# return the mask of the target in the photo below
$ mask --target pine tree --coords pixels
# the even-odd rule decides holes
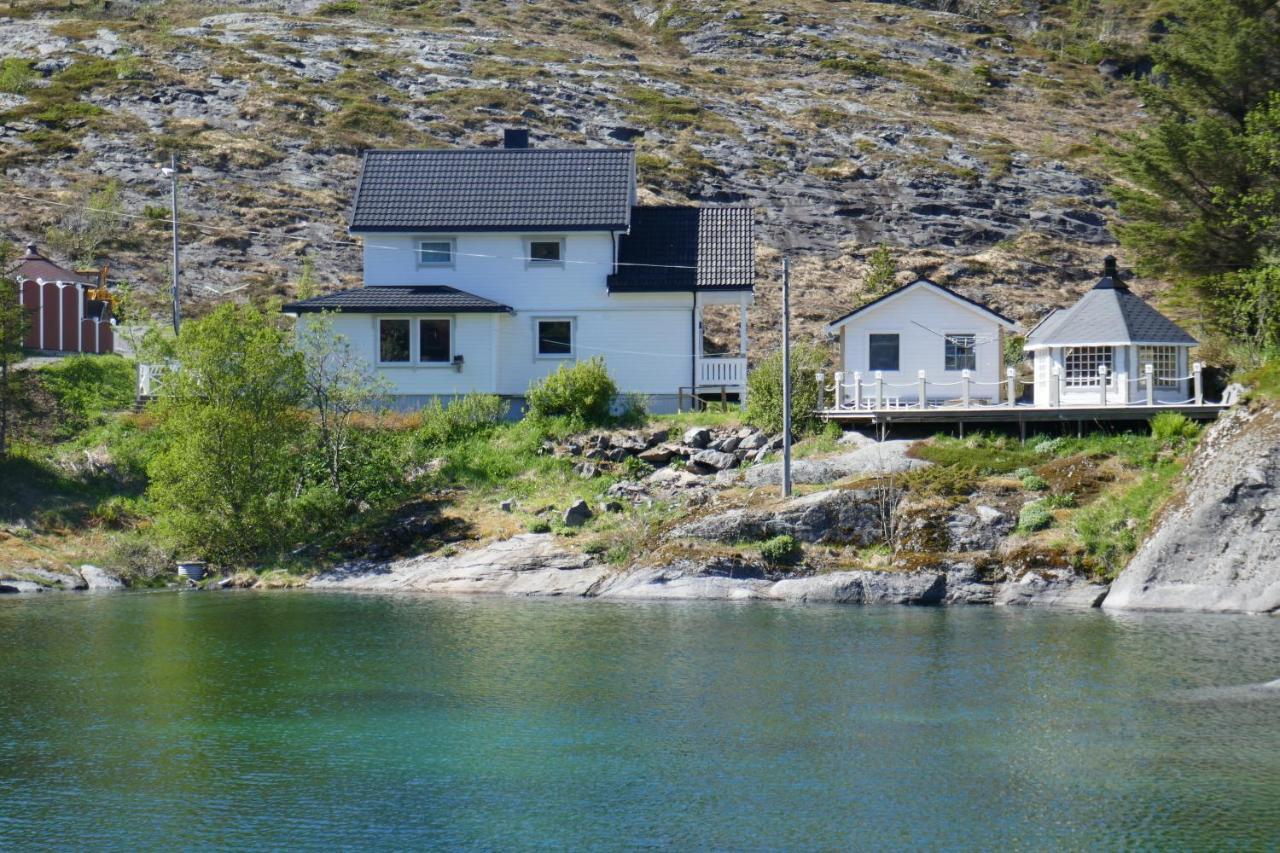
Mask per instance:
[[[880,245],[868,255],[868,266],[863,285],[863,297],[869,301],[880,297],[891,291],[896,285],[897,266],[891,251],[887,246]]]

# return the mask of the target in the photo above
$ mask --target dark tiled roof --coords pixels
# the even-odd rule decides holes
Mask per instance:
[[[95,272],[79,272],[62,268],[39,253],[34,243],[27,245],[27,252],[19,260],[17,265],[6,271],[6,275],[17,278],[36,280],[86,283],[96,285],[99,281],[99,275]]]
[[[619,238],[619,271],[607,278],[610,292],[651,292],[709,290],[752,290],[754,282],[754,215],[749,207],[634,207],[631,213],[631,231]]]
[[[625,230],[634,194],[634,154],[631,148],[571,149],[493,149],[449,150],[371,150],[365,154],[350,221],[351,231]]]
[[[1198,341],[1127,288],[1117,277],[1105,276],[1070,308],[1053,312],[1028,335],[1027,346],[1067,346],[1145,344],[1195,345]]]
[[[867,303],[830,322],[827,328],[832,329],[837,325],[902,292],[918,285],[926,285],[950,295],[962,301],[1010,326],[1017,326],[1015,322],[1009,318],[980,303],[926,278],[919,278]]]
[[[511,307],[446,286],[371,286],[358,289],[342,291],[284,305],[282,310],[287,313],[312,313],[324,311],[355,313],[507,313],[512,311]]]

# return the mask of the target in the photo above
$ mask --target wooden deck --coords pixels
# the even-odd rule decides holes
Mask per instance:
[[[1175,412],[1197,420],[1211,420],[1227,406],[1220,403],[1182,404],[1037,407],[1031,404],[999,405],[910,407],[906,405],[888,408],[825,408],[818,411],[819,418],[854,425],[876,425],[897,423],[976,424],[1002,423],[1007,424],[1056,423],[1114,422],[1147,420],[1162,412]]]

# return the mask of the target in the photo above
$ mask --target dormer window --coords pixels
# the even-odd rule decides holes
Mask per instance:
[[[529,266],[554,266],[563,264],[563,239],[532,238],[527,241],[527,257]]]
[[[453,239],[438,239],[420,240],[418,244],[418,267],[453,267],[455,251]]]

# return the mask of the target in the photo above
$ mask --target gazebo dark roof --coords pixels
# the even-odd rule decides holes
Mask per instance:
[[[358,289],[342,291],[284,305],[282,310],[286,313],[296,314],[329,311],[344,313],[511,313],[512,308],[475,295],[446,286],[371,286]]]
[[[1119,277],[1114,257],[1107,257],[1103,278],[1070,308],[1053,312],[1032,330],[1027,339],[1027,347],[1068,346],[1120,346],[1136,344],[1194,346],[1198,341],[1176,324],[1130,291]]]

